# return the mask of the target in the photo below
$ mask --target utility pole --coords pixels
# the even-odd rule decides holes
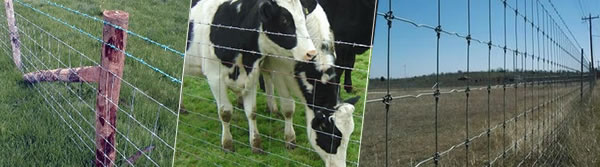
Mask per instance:
[[[591,70],[594,76],[594,80],[596,77],[596,73],[594,63],[593,49],[592,34],[592,20],[600,18],[599,16],[594,16],[593,18],[591,14],[588,15],[590,16],[582,18],[582,20],[586,21],[586,19],[589,23],[590,39],[590,45],[591,63]]]

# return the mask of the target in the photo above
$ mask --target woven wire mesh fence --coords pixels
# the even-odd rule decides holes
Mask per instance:
[[[30,1],[14,0],[14,16],[21,46],[22,72],[25,75],[56,69],[69,74],[69,79],[78,78],[78,82],[41,82],[49,78],[60,78],[60,72],[47,73],[46,78],[34,77],[29,81],[41,83],[27,84],[27,88],[37,91],[46,103],[43,107],[54,116],[56,120],[63,123],[61,127],[70,133],[62,134],[71,140],[77,149],[67,150],[72,154],[89,158],[89,162],[79,162],[83,164],[95,164],[101,166],[125,165],[140,166],[168,166],[172,164],[175,138],[178,101],[183,53],[177,50],[182,50],[185,43],[175,44],[171,38],[155,41],[143,35],[136,33],[136,29],[147,33],[151,31],[140,27],[150,20],[138,19],[133,15],[128,29],[106,21],[101,18],[102,14],[96,13],[85,13],[90,11],[99,12],[102,4],[94,3],[68,3],[82,5],[76,7],[49,1]],[[100,56],[103,46],[111,49],[125,56],[122,76],[104,66]],[[103,26],[111,28],[128,36],[126,49],[103,40]],[[120,83],[120,96],[113,93],[99,93],[101,88],[95,82],[81,79],[88,74],[105,74],[96,78],[110,78],[108,87],[113,88]],[[1,19],[2,49],[11,58],[12,52],[9,27],[6,19]],[[113,123],[108,119],[96,119],[98,112],[105,113],[113,109],[116,117]],[[105,131],[96,129],[99,123],[114,132],[108,137],[96,135]],[[103,152],[98,152],[97,141],[104,141]],[[103,101],[107,110],[98,109],[98,101]],[[175,36],[184,37],[185,29],[181,29]],[[92,72],[86,73],[77,69],[92,68]],[[132,9],[132,13],[139,14],[143,13]],[[6,14],[2,14],[1,18],[6,18]],[[162,45],[161,41],[170,42]]]
[[[560,163],[556,153],[562,141],[557,134],[566,128],[565,122],[573,112],[579,112],[584,93],[587,96],[593,81],[592,69],[581,48],[551,1],[539,0],[518,1],[514,0],[463,1],[443,3],[439,1],[430,1],[432,6],[422,9],[432,13],[435,25],[424,24],[395,14],[391,5],[410,5],[404,2],[380,1],[378,18],[387,24],[387,77],[370,81],[365,120],[374,124],[366,124],[361,153],[361,166],[497,166],[540,166]],[[395,79],[390,77],[390,64],[397,64],[408,60],[389,61],[394,55],[415,53],[390,53],[390,47],[395,45],[391,33],[411,33],[431,34],[425,38],[431,38],[428,48],[435,48],[424,56],[433,57],[424,64],[433,64],[433,74]],[[464,42],[465,52],[459,53],[443,51],[449,46],[456,47],[458,42]],[[459,59],[465,62],[461,68],[445,61]],[[465,30],[455,31],[456,26],[448,22],[465,23]],[[450,67],[460,72],[447,72]],[[389,8],[381,8],[382,3],[386,3]],[[464,20],[458,20],[457,16],[465,16]],[[479,28],[473,34],[471,28]],[[456,15],[457,11],[465,15]],[[450,13],[453,19],[448,21]],[[473,70],[476,65],[479,69]]]
[[[307,108],[312,107],[330,112],[336,111],[313,103],[307,103],[303,96],[297,93],[293,85],[289,87],[290,95],[284,95],[276,88],[273,94],[267,92],[264,88],[256,89],[245,87],[233,87],[239,91],[256,91],[257,97],[254,117],[257,125],[262,147],[262,153],[253,153],[253,147],[249,141],[250,130],[247,115],[244,110],[243,99],[237,94],[232,91],[228,91],[228,99],[234,104],[230,124],[230,128],[235,148],[234,152],[225,151],[221,143],[222,129],[215,98],[211,92],[207,78],[201,74],[189,72],[195,69],[189,68],[187,63],[192,59],[200,60],[206,63],[219,63],[237,66],[235,62],[230,62],[203,55],[196,55],[188,50],[186,54],[186,67],[184,71],[184,85],[182,91],[182,109],[178,127],[176,160],[175,165],[182,165],[205,164],[219,166],[324,166],[323,161],[315,149],[309,142],[307,131],[312,128],[310,122],[306,117]],[[336,40],[330,42],[334,44],[347,45],[359,48],[366,48],[364,54],[356,55],[355,67],[346,67],[333,64],[329,64],[330,68],[335,69],[352,70],[353,85],[344,85],[343,76],[341,81],[328,80],[325,84],[336,85],[337,93],[329,95],[333,97],[340,96],[344,99],[357,96],[363,97],[354,106],[355,110],[352,114],[354,129],[349,138],[345,163],[348,166],[358,166],[358,157],[363,117],[364,96],[366,91],[366,85],[371,44],[367,44]],[[264,66],[252,67],[246,66],[242,67],[260,71],[261,74],[269,73],[273,77],[284,78],[287,84],[298,84],[296,80],[304,78],[294,72],[293,65],[302,63],[313,64],[323,63],[318,61],[302,61],[283,55],[268,54],[234,47],[217,45],[207,41],[200,41],[188,40],[188,48],[192,45],[205,46],[247,54],[255,54],[265,57],[263,61],[280,62],[293,64],[289,69],[277,69]],[[309,36],[299,36],[233,26],[216,24],[194,20],[189,22],[196,27],[202,26],[238,32],[254,32],[276,36],[280,36],[312,39],[321,37]],[[296,139],[293,148],[286,148],[288,141],[284,132],[287,113],[293,117],[291,126],[295,131]],[[321,78],[306,78],[307,82],[314,84],[321,82]],[[269,99],[277,103],[275,109],[270,110],[268,106]],[[315,132],[338,137],[332,131],[317,131]],[[352,87],[353,91],[349,93],[343,91],[342,87]],[[336,55],[337,58],[355,55]],[[290,110],[291,104],[293,112],[285,112]],[[318,102],[319,99],[311,99]],[[320,59],[318,54],[316,60]]]

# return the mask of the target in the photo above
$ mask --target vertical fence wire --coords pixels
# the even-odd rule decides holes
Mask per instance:
[[[507,43],[507,31],[506,12],[507,4],[506,0],[502,0],[503,6],[503,35],[504,39],[503,56],[503,77],[502,81],[503,87],[502,85],[503,91],[503,110],[502,135],[502,150],[502,165],[506,167],[506,152],[507,154],[506,145],[506,88],[507,72],[508,70],[506,66]]]
[[[436,81],[434,87],[435,90],[433,94],[435,101],[435,145],[434,162],[435,166],[439,166],[440,155],[439,151],[438,134],[438,119],[440,91],[439,88],[439,67],[440,45],[440,38],[442,29],[441,24],[441,7],[440,0],[438,0],[437,3],[437,26],[435,30],[436,34]]]
[[[492,15],[491,0],[488,0],[488,33],[489,37],[488,50],[488,63],[487,78],[488,82],[487,87],[487,160],[486,164],[487,166],[491,166],[491,138],[490,140],[491,134],[491,118],[490,114],[491,86],[491,60],[492,38],[492,20],[491,22]]]
[[[466,98],[465,111],[465,134],[466,132],[465,139],[465,165],[469,167],[469,143],[470,145],[469,137],[470,139],[469,132],[469,106],[470,86],[469,88],[470,80],[470,56],[471,34],[471,1],[467,0],[467,30],[468,32],[466,40],[467,44],[466,59],[466,73],[463,79],[464,79],[466,84],[465,93]]]

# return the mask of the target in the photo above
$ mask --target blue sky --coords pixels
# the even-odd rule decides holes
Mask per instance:
[[[436,43],[435,32],[429,29],[419,28],[401,21],[394,21],[391,33],[391,49],[390,76],[396,78],[436,73]],[[588,23],[581,20],[583,13],[600,14],[600,0],[553,0],[552,1],[584,51],[589,61],[589,34]],[[421,24],[437,26],[437,0],[392,0],[392,8],[395,16],[409,19]],[[454,36],[442,35],[440,42],[440,72],[455,72],[459,70],[466,71],[466,40]],[[441,24],[443,29],[453,32],[457,32],[463,35],[467,35],[467,0],[441,0]],[[387,28],[386,21],[381,16],[377,16],[370,73],[371,78],[386,76]],[[471,33],[473,38],[479,39],[489,41],[488,18],[488,0],[471,0]],[[503,6],[501,0],[491,0],[492,6],[492,43],[504,45]],[[487,70],[488,54],[487,45],[471,42],[471,59],[470,65],[471,71],[480,71]],[[514,12],[507,7],[507,44],[509,48],[515,48],[515,19]],[[491,68],[494,69],[503,67],[503,53],[501,49],[492,48]],[[518,47],[521,52],[525,49],[524,28],[523,18],[519,16],[517,25],[518,39]],[[538,0],[550,13],[559,26],[564,30],[567,36],[571,38],[567,31],[547,0]],[[537,36],[535,36],[535,49],[532,48],[531,25],[527,26],[527,52],[538,54],[537,41]],[[523,13],[526,2],[528,19],[532,14],[532,0],[518,0],[519,11]],[[559,60],[564,64],[579,69],[579,64],[569,57],[562,56]],[[378,12],[388,12],[388,0],[379,0]],[[596,61],[600,56],[600,37],[594,37]],[[593,21],[594,26],[593,33],[600,36],[600,19]],[[507,68],[513,69],[512,53],[507,53]],[[515,8],[517,0],[508,0],[509,4]],[[534,8],[534,22],[538,23],[536,9]],[[527,69],[531,69],[531,62],[530,57],[527,61]],[[578,48],[577,44],[573,41],[574,48]],[[521,58],[519,58],[519,69],[521,66]],[[542,9],[540,5],[540,17],[542,14]],[[537,67],[537,59],[534,67]]]

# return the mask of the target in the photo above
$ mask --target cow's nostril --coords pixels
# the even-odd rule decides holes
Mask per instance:
[[[308,52],[307,53],[305,59],[308,60],[312,60],[314,56],[315,57],[317,55],[317,51],[316,50],[312,50]]]

